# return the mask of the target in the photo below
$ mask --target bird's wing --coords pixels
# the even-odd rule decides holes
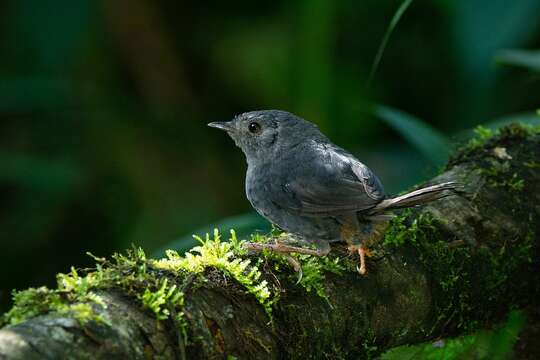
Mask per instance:
[[[333,146],[324,145],[316,147],[314,155],[308,157],[308,161],[299,164],[296,168],[291,170],[285,181],[281,185],[283,190],[275,193],[281,194],[279,199],[275,199],[276,204],[308,216],[331,216],[352,211],[360,211],[370,209],[384,199],[384,190],[378,178],[372,173],[370,169],[359,161],[353,156],[340,148]]]

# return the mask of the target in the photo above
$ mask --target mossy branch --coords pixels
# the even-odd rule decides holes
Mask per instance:
[[[95,257],[97,267],[58,275],[57,289],[37,288],[14,293],[15,306],[2,318],[6,325],[0,332],[0,359],[82,358],[181,358],[368,358],[387,348],[470,331],[504,319],[509,310],[535,304],[540,293],[539,268],[540,200],[540,136],[536,129],[513,125],[493,135],[480,128],[478,137],[454,155],[444,173],[433,179],[433,183],[454,180],[464,184],[465,192],[401,214],[389,224],[382,237],[370,245],[375,254],[369,263],[368,277],[362,277],[355,270],[357,259],[351,258],[343,247],[336,246],[330,257],[320,259],[306,255],[295,257],[303,264],[304,276],[298,285],[296,274],[287,260],[273,253],[248,254],[232,231],[230,242],[221,241],[218,231],[184,256],[170,250],[163,260],[148,259],[141,249],[133,249],[125,255],[116,255],[110,260]],[[251,241],[269,241],[268,237],[257,235]]]

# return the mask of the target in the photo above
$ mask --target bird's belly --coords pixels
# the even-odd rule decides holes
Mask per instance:
[[[334,218],[328,217],[309,217],[300,215],[296,211],[290,210],[272,201],[270,192],[275,190],[268,179],[274,178],[265,173],[266,176],[259,176],[255,171],[248,169],[246,181],[246,196],[255,210],[262,216],[270,222],[276,225],[281,229],[285,231],[301,237],[308,241],[326,240],[327,241],[337,241],[340,237],[339,224]]]
[[[308,241],[316,242],[322,240],[330,242],[339,240],[340,236],[339,225],[335,219],[328,217],[306,217],[295,215],[291,215],[283,219],[283,226],[277,225],[284,230],[288,232],[299,236]]]
[[[337,241],[340,237],[339,224],[334,218],[328,217],[312,217],[302,216],[294,212],[283,208],[263,198],[253,197],[247,197],[256,211],[270,222],[276,225],[281,229],[287,232],[298,236],[308,241],[316,242],[320,240],[331,241]]]

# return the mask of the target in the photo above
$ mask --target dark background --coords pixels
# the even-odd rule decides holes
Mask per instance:
[[[476,124],[495,124],[497,119],[535,121],[534,111],[540,106],[540,54],[531,51],[540,47],[540,0],[437,0],[413,2],[394,32],[372,86],[366,86],[370,67],[385,30],[401,1],[365,0],[260,1],[72,0],[0,1],[0,313],[8,307],[11,289],[54,284],[54,273],[69,271],[69,265],[91,266],[86,250],[102,257],[136,244],[151,253],[168,246],[189,247],[189,235],[220,223],[224,231],[231,225],[245,230],[264,229],[265,223],[252,214],[243,189],[244,157],[224,133],[206,127],[207,122],[226,120],[243,111],[270,108],[285,109],[317,123],[332,140],[356,154],[380,176],[389,192],[398,192],[436,173],[444,163],[448,144],[461,142]],[[416,116],[412,119],[381,104]],[[503,52],[506,48],[528,51]]]

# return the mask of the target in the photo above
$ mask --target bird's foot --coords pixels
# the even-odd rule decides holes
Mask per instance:
[[[357,271],[362,275],[366,275],[367,271],[365,257],[369,257],[373,256],[372,252],[368,250],[362,245],[349,245],[349,247],[348,248],[350,252],[357,252],[360,258],[360,263],[358,267],[357,265]]]
[[[303,271],[300,262],[288,254],[283,254],[283,255],[289,264],[293,267],[294,271],[298,273],[298,278],[296,284],[299,284],[301,281],[303,277]]]
[[[300,283],[303,276],[302,268],[300,262],[291,256],[290,253],[297,253],[310,255],[319,257],[324,256],[328,254],[331,248],[325,249],[312,249],[300,247],[291,246],[283,244],[277,242],[272,244],[258,243],[246,243],[242,246],[249,250],[259,251],[268,250],[280,253],[284,256],[288,263],[293,267],[294,271],[298,273],[298,279],[296,284]]]

